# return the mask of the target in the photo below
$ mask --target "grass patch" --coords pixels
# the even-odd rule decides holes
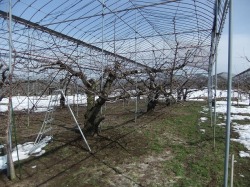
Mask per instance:
[[[171,113],[164,121],[163,126],[169,131],[172,136],[169,139],[168,144],[174,155],[173,160],[167,160],[164,164],[164,170],[167,176],[172,176],[176,181],[175,186],[223,186],[224,164],[225,134],[225,128],[216,126],[215,129],[216,134],[215,141],[215,150],[214,148],[213,129],[210,125],[210,121],[203,122],[200,127],[198,122],[199,122],[201,106],[205,103],[194,103],[196,104],[186,103],[186,106],[175,106],[174,113]],[[240,172],[240,166],[244,166],[242,163],[250,165],[249,159],[245,158],[239,158],[238,154],[238,150],[240,150],[241,145],[233,142],[232,141],[230,151],[236,155],[237,162],[236,172],[245,173],[240,175],[245,176],[240,178],[238,173],[235,176],[235,186],[249,186],[250,182],[245,177],[249,176],[250,171],[246,169]],[[205,133],[203,135],[199,130],[199,128],[205,129]],[[224,122],[222,118],[218,119],[218,123]],[[159,139],[158,135],[155,141]]]

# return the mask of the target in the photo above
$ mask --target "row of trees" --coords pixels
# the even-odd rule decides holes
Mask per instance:
[[[203,73],[208,61],[208,52],[202,47],[202,43],[196,45],[192,45],[178,41],[177,36],[175,34],[173,45],[169,47],[169,51],[166,55],[163,51],[157,53],[153,50],[148,55],[152,57],[148,65],[138,58],[137,59],[140,63],[118,56],[115,52],[112,54],[104,54],[101,52],[94,52],[89,49],[84,48],[81,52],[77,52],[78,46],[70,47],[64,45],[60,45],[55,36],[51,36],[51,42],[45,50],[28,50],[22,53],[17,51],[13,55],[14,62],[13,64],[14,70],[18,72],[22,76],[22,72],[32,72],[38,77],[42,77],[46,74],[49,80],[46,89],[55,81],[61,80],[61,85],[66,90],[73,79],[87,95],[87,109],[85,113],[84,129],[85,133],[92,135],[97,134],[100,123],[105,119],[100,110],[106,101],[122,99],[143,95],[147,97],[147,111],[151,111],[156,107],[160,97],[164,97],[167,105],[179,101],[182,96],[185,101],[188,93],[194,89],[199,89],[206,86],[206,78],[198,73]],[[8,81],[8,68],[1,66],[2,75],[1,86],[1,92]],[[112,92],[119,89],[119,94],[113,95]],[[46,91],[41,91],[42,95]],[[64,100],[62,99],[62,106]]]
[[[84,131],[89,134],[93,135],[98,133],[98,128],[100,124],[104,119],[100,111],[105,102],[110,100],[121,99],[143,95],[147,97],[147,111],[153,110],[156,106],[160,97],[164,97],[167,106],[182,99],[186,100],[188,93],[194,89],[201,89],[207,85],[206,76],[202,75],[206,72],[208,62],[209,54],[206,50],[207,48],[202,46],[202,42],[196,45],[183,42],[177,38],[177,33],[173,38],[172,45],[169,45],[167,51],[152,51],[147,53],[144,57],[138,58],[138,61],[133,61],[128,58],[123,58],[115,53],[117,52],[107,54],[83,47],[79,53],[79,45],[66,48],[63,40],[58,40],[56,36],[49,35],[51,42],[44,52],[40,50],[29,50],[34,48],[34,46],[28,46],[28,52],[20,53],[15,51],[13,55],[14,61],[13,67],[22,77],[22,72],[32,72],[38,77],[44,77],[45,73],[48,75],[48,86],[44,89],[48,89],[50,84],[57,80],[64,89],[67,89],[73,79],[87,95],[87,110],[85,114]],[[8,69],[1,66],[2,71],[1,92],[5,81],[6,83]],[[147,63],[142,61],[150,56],[151,61]],[[119,90],[119,94],[115,95],[110,94],[115,90]],[[41,94],[46,93],[41,90]],[[64,45],[60,45],[61,41]],[[99,98],[95,99],[96,95]],[[63,98],[61,104],[63,105]],[[47,54],[50,56],[48,59]]]
[[[196,57],[205,52],[198,46],[192,51],[187,48],[180,47],[180,43],[176,40],[176,44],[172,50],[172,56],[171,60],[163,60],[160,62],[155,62],[153,66],[141,66],[115,57],[109,57],[108,63],[104,64],[97,61],[92,62],[100,65],[95,69],[90,69],[96,74],[94,75],[88,73],[79,57],[70,56],[64,53],[60,57],[57,53],[57,61],[46,61],[39,63],[39,73],[49,69],[53,75],[57,72],[64,72],[66,82],[69,83],[71,79],[78,79],[79,84],[84,90],[87,96],[87,109],[85,114],[84,131],[89,134],[93,135],[98,133],[98,128],[100,124],[104,119],[100,111],[105,102],[110,100],[123,99],[131,97],[138,97],[144,94],[147,98],[147,111],[153,110],[157,104],[160,96],[165,98],[166,105],[173,103],[182,98],[185,100],[192,87],[198,89],[206,86],[206,77],[197,74],[206,61],[201,57]],[[110,94],[115,90],[119,90],[119,94],[114,95]],[[67,56],[67,61],[63,57]],[[157,61],[157,57],[155,57],[155,61]],[[131,66],[127,66],[129,62]],[[65,89],[68,84],[65,84]]]

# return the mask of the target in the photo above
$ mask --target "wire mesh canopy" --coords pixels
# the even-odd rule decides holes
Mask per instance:
[[[66,62],[69,61],[78,62],[71,64],[76,66],[81,64],[82,71],[88,74],[100,71],[101,67],[108,65],[112,65],[112,61],[119,60],[123,62],[124,69],[143,68],[148,67],[156,69],[160,69],[169,68],[172,64],[179,65],[186,61],[188,62],[189,66],[195,66],[207,70],[209,59],[214,53],[214,37],[221,34],[225,18],[227,7],[227,0],[83,0],[62,0],[58,1],[54,0],[12,0],[12,44],[17,62],[16,69],[27,67],[27,62],[32,62],[34,67],[47,62],[53,63],[58,60]],[[0,45],[1,53],[0,59],[3,63],[8,56],[9,29],[9,1],[5,0],[0,0]],[[217,22],[217,29],[214,28]]]

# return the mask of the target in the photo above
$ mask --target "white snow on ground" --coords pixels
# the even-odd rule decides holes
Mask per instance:
[[[38,97],[40,96],[28,96],[30,97],[24,96],[13,96],[12,99],[12,103],[14,111],[20,111],[25,110],[32,109],[34,103],[35,105],[34,112],[45,112],[47,109],[51,96],[52,95],[47,95],[49,96]],[[87,101],[87,98],[85,94],[74,94],[76,95],[66,96],[66,102],[70,103],[68,104],[73,104],[86,105]],[[8,111],[8,105],[9,101],[8,98],[3,98],[1,102],[0,100],[0,112],[4,112]],[[60,96],[58,96],[58,100],[57,105],[58,107],[60,103],[60,100],[59,102]],[[117,93],[116,93],[109,95],[113,97],[117,96]],[[97,96],[96,99],[98,98]]]
[[[250,154],[243,151],[240,151],[239,153],[240,157],[250,157]]]
[[[200,90],[192,92],[189,93],[188,96],[189,99],[200,98],[206,97],[205,98],[208,96],[208,90],[206,89],[202,90]],[[238,92],[236,91],[232,91],[231,94],[232,97],[237,97],[239,96],[241,100],[246,100],[248,99],[248,95],[246,94],[238,94]],[[227,98],[227,91],[223,90],[217,90],[216,92],[217,98]],[[241,101],[239,101],[239,104],[241,104]],[[214,94],[213,92],[212,96]],[[236,105],[236,102],[235,103]]]
[[[237,139],[230,139],[237,142],[238,142],[242,144],[249,150],[250,150],[250,125],[234,125],[233,127],[234,131],[238,133],[239,134],[239,138]]]
[[[18,160],[18,156],[19,156],[19,160],[23,160],[29,158],[31,155],[29,155],[30,150],[33,148],[34,143],[32,142],[27,142],[21,145],[18,145],[13,149],[12,156],[14,162]],[[39,156],[45,153],[45,150],[41,149],[44,148],[46,146],[51,139],[53,137],[49,136],[46,136],[42,142],[39,146],[37,146],[36,150],[34,150],[33,154],[32,152],[32,156]],[[7,160],[7,156],[5,154],[4,156],[0,156],[0,170],[6,169],[7,165],[6,164]],[[17,153],[18,151],[18,155]]]
[[[192,92],[187,95],[188,98],[193,99],[191,98],[196,98],[207,97],[207,89],[203,89],[205,90],[200,90]]]
[[[231,120],[250,120],[250,116],[238,115],[231,115]]]
[[[37,112],[43,112],[47,110],[47,107],[51,96],[50,95],[39,98],[41,97],[35,96],[28,96],[30,97],[24,96],[13,96],[12,98],[12,102],[14,111],[28,110],[28,108],[31,109],[34,103],[36,107],[35,107],[34,111]],[[69,104],[75,104],[77,103],[82,105],[87,103],[86,95],[76,94],[72,96],[66,96],[66,102],[67,100]],[[0,103],[0,112],[6,112],[8,109],[8,102],[9,104],[8,98],[3,98],[1,102]],[[58,97],[58,104],[59,106],[59,101],[60,97]]]
[[[200,131],[203,135],[205,133],[205,129],[200,129]]]
[[[41,112],[46,111],[47,106],[51,96],[49,94],[48,96],[44,96],[40,98],[39,96],[13,96],[12,99],[13,107],[15,111],[26,110],[31,109],[34,103],[36,105],[35,112]],[[86,95],[84,94],[74,94],[76,95],[66,96],[66,101],[68,101],[70,105],[71,104],[77,104],[83,105],[87,103]],[[198,101],[204,101],[204,98],[208,97],[207,96],[207,89],[203,89],[205,90],[200,90],[192,92],[188,94],[187,100]],[[0,112],[4,112],[8,110],[8,98],[3,98],[0,102]],[[217,101],[217,112],[226,113],[226,109],[224,105],[226,101]],[[248,96],[243,94],[241,94],[241,101],[239,101],[240,106],[241,105],[249,105]],[[238,108],[231,112],[234,113],[248,113],[246,112],[250,110],[250,105],[247,109],[238,107]],[[227,91],[217,90],[217,98],[226,98],[227,94]],[[119,92],[114,92],[109,96],[114,97],[120,94]],[[232,91],[232,96],[237,98],[238,94],[238,93]],[[133,91],[132,89],[131,94]],[[58,99],[60,98],[59,96]],[[59,106],[59,101],[58,104]]]
[[[206,101],[204,99],[200,99],[198,98],[194,99],[192,98],[187,99],[190,101]]]
[[[202,117],[200,118],[201,122],[205,122],[208,118],[206,117]]]
[[[242,113],[249,114],[250,112],[250,106],[231,106],[231,113],[237,114],[241,113],[244,114]],[[225,101],[217,101],[216,104],[216,112],[219,113],[226,113],[227,111],[227,102]],[[245,100],[244,102],[241,102],[246,104],[248,101],[249,100]]]
[[[206,107],[203,107],[202,112],[208,112],[210,110]]]
[[[248,151],[247,152],[241,151],[240,151],[239,155],[242,157],[250,157],[250,125],[245,125],[237,124],[237,122],[233,122],[232,125],[233,130],[239,134],[239,138],[235,139],[237,138],[230,139],[233,141],[240,143],[244,145]],[[231,106],[231,113],[233,113],[231,116],[231,120],[250,120],[250,116],[242,114],[250,114],[250,106],[246,106],[250,103],[249,102],[248,100],[244,100],[239,103],[242,105],[246,105],[244,106]],[[225,101],[218,101],[216,106],[216,110],[218,113],[222,113],[225,114],[227,110],[227,102]],[[221,124],[217,124],[220,125],[226,125],[223,123]]]
[[[221,123],[216,125],[220,126],[226,126],[226,124],[224,123]]]
[[[250,157],[250,126],[249,124],[245,125],[238,124],[237,122],[243,120],[249,120],[250,122],[250,112],[249,99],[247,94],[242,94],[240,95],[241,99],[237,102],[237,101],[232,102],[231,107],[231,120],[233,121],[232,126],[233,130],[239,134],[239,138],[230,139],[233,141],[238,142],[244,145],[248,151],[240,151],[239,154],[242,157]],[[228,101],[225,100],[221,101],[217,101],[216,104],[216,112],[219,113],[226,114],[227,110],[227,102]],[[207,90],[202,90],[204,91],[197,91],[189,94],[189,100],[195,100],[196,98],[203,97],[207,98]],[[218,90],[217,93],[217,98],[221,98],[226,99],[227,95],[227,91]],[[207,113],[208,109],[207,107],[204,107],[201,113]],[[232,97],[238,97],[238,93],[236,92],[232,92]],[[219,123],[221,124],[216,124],[219,126],[225,127],[226,123]],[[203,123],[205,121],[205,117],[201,117],[200,119]],[[237,105],[239,104],[240,106]]]

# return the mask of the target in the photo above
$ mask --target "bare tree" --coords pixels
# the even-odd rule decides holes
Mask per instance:
[[[57,62],[51,63],[47,66],[43,66],[43,68],[50,68],[57,69],[61,71],[66,71],[70,77],[78,77],[84,85],[87,98],[87,109],[85,114],[84,131],[91,135],[97,134],[99,125],[104,119],[100,112],[102,107],[107,100],[114,99],[109,97],[109,95],[111,92],[114,81],[119,78],[125,77],[128,75],[133,74],[137,72],[136,70],[125,71],[121,69],[121,62],[116,61],[113,66],[108,66],[105,68],[101,78],[102,78],[102,85],[100,89],[100,78],[95,80],[93,79],[88,79],[88,78],[80,68],[78,70],[74,69],[68,64],[59,60]],[[99,97],[95,101],[95,96]],[[119,97],[125,97],[120,95]],[[76,62],[71,62],[74,63]]]
[[[5,66],[5,65],[1,63],[0,66],[1,75],[0,84],[0,102],[3,98],[5,94],[6,96],[6,88],[9,83],[8,76],[8,72],[9,68]]]

